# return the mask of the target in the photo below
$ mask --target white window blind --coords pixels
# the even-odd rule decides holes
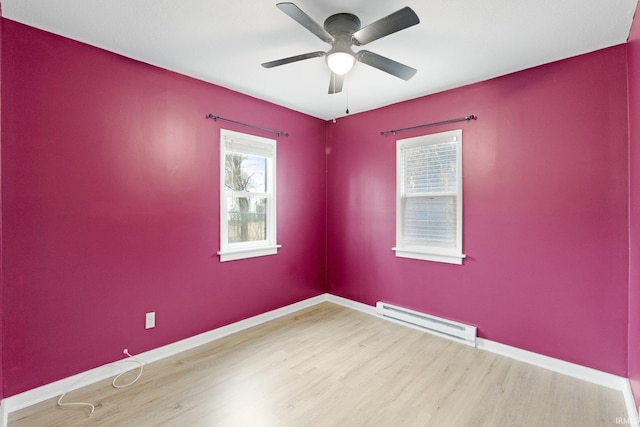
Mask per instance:
[[[224,137],[223,135],[226,152],[233,152],[257,156],[268,157],[272,157],[275,149],[275,140],[265,139],[267,138],[253,139],[255,140],[249,139],[241,134],[237,136],[238,133],[229,131],[225,131]]]
[[[460,264],[463,257],[462,248],[462,130],[457,130],[397,141],[397,239],[395,251],[397,256]]]

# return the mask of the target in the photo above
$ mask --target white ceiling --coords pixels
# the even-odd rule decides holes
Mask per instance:
[[[412,80],[404,81],[363,64],[357,64],[347,76],[343,92],[335,95],[327,95],[330,73],[323,58],[316,58],[270,69],[259,66],[263,62],[318,50],[328,50],[328,46],[277,8],[277,0],[2,0],[2,13],[4,17],[96,46],[119,54],[228,88],[323,119],[344,116],[347,104],[352,114],[483,80],[625,42],[628,36],[637,0],[295,0],[296,5],[321,24],[332,13],[347,12],[357,15],[364,26],[405,6],[410,6],[420,18],[420,24],[367,44],[366,49],[416,68],[418,72]]]

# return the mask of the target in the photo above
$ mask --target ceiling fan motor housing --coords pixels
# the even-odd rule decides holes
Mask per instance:
[[[329,16],[325,21],[324,26],[325,30],[335,38],[331,49],[327,54],[326,58],[328,62],[332,54],[337,53],[346,53],[352,56],[356,54],[351,50],[352,44],[352,35],[361,28],[361,23],[358,17],[352,14],[346,13],[340,13]]]
[[[340,13],[329,16],[324,23],[324,29],[335,37],[341,33],[345,33],[350,36],[361,28],[361,23],[358,17],[352,14],[346,13]]]

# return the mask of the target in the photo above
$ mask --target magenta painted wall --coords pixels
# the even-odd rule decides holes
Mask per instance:
[[[325,122],[196,80],[6,20],[2,34],[2,114],[3,320],[4,397],[122,358],[123,347],[136,354],[325,292],[326,217]],[[290,136],[278,138],[278,237],[282,248],[278,255],[249,260],[220,263],[216,252],[219,248],[219,124],[204,117],[209,113],[289,132]],[[156,311],[157,328],[144,331],[144,312]],[[249,129],[230,126],[241,132]]]
[[[3,391],[4,387],[4,381],[2,357],[3,353],[2,337],[3,325],[3,283],[2,240],[2,218],[1,214],[2,208],[2,198],[0,193],[0,400],[4,397]],[[2,41],[3,25],[1,3],[0,5],[0,76],[2,75]],[[0,119],[0,189],[2,184],[1,161],[1,156],[2,126]],[[0,77],[0,116],[1,117],[2,80]]]
[[[636,22],[629,43],[631,158],[628,153],[627,88],[627,47],[620,46],[327,123],[259,100],[5,20],[1,32],[2,225],[0,310],[1,398],[119,359],[124,347],[138,353],[327,291],[369,304],[382,300],[477,325],[481,337],[613,373],[631,377],[636,394],[640,389],[640,243],[636,211],[640,209],[640,173],[632,167],[638,161],[640,84],[637,79],[639,30]],[[464,129],[465,264],[457,266],[396,258],[390,248],[395,245],[395,136],[381,136],[379,131],[467,115],[476,113],[480,120],[458,125]],[[278,140],[279,255],[226,263],[218,262],[218,134],[221,124],[204,118],[207,112],[290,132]],[[450,125],[399,134],[400,139],[459,127]],[[157,311],[157,328],[143,330],[144,312]],[[629,186],[628,161],[632,163]]]
[[[640,404],[640,20],[640,4],[635,15],[630,35],[627,43],[628,57],[629,114],[630,136],[630,181],[630,218],[629,225],[630,247],[629,292],[629,337],[628,374],[637,404]]]
[[[626,377],[627,365],[628,186],[627,173],[626,47],[619,46],[491,80],[341,119],[328,126],[328,291],[371,305],[380,300],[477,325],[481,337]],[[463,128],[464,178],[464,250],[468,257],[462,266],[396,258],[391,248],[395,245],[395,139],[458,128]],[[469,115],[479,115],[477,121],[380,136],[381,131]]]

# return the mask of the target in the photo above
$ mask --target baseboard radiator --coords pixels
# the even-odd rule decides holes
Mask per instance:
[[[476,327],[426,314],[404,308],[381,302],[377,302],[376,307],[377,314],[388,319],[421,329],[439,336],[447,338],[475,347],[476,345],[477,328]]]

